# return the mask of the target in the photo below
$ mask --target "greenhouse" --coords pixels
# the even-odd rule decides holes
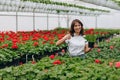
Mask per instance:
[[[0,80],[120,80],[120,0],[0,0]]]

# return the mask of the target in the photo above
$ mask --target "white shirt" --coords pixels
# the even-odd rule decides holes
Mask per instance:
[[[87,40],[82,36],[80,35],[74,35],[74,36],[69,39],[68,39],[65,41],[68,45],[68,50],[70,54],[70,56],[77,56],[81,55],[85,53],[84,50],[86,44],[88,44]]]

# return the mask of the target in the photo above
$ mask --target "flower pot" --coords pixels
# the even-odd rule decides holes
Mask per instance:
[[[98,40],[100,43],[103,39],[103,37],[99,37]]]
[[[96,42],[89,42],[88,46],[91,48],[94,48],[94,43]]]

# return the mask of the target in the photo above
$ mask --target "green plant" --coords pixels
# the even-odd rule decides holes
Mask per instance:
[[[97,35],[95,34],[94,29],[88,29],[90,30],[86,30],[85,34],[85,38],[86,38],[88,42],[96,42]]]

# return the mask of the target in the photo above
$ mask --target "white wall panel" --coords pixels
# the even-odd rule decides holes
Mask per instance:
[[[38,30],[47,30],[47,18],[45,17],[35,17],[35,29]]]
[[[49,30],[58,27],[58,15],[51,14],[51,16],[49,13],[49,17],[48,21],[49,23],[47,24],[47,19],[46,15],[48,14],[41,14],[37,13],[35,18],[35,29],[38,30],[47,30],[47,26],[48,24],[49,29],[48,27]],[[120,30],[120,12],[118,13],[116,13],[108,15],[104,15],[98,16],[97,21],[97,28],[108,28],[117,29],[119,28]],[[0,31],[8,31],[13,30],[11,31],[16,31],[16,16],[15,14],[17,13],[7,13],[7,11],[4,15],[3,11],[1,14],[0,12]],[[29,31],[33,30],[33,13],[28,13],[28,16],[26,12],[24,15],[24,13],[20,13],[18,14],[23,16],[18,16],[18,30],[21,31]],[[95,28],[96,26],[96,20],[95,16],[77,16],[69,15],[69,28],[70,26],[70,25],[72,21],[72,20],[76,19],[80,19],[83,22],[84,28]],[[68,27],[67,24],[67,18],[64,18],[68,16],[66,15],[60,15],[60,26],[65,28],[65,27],[67,28]],[[25,16],[26,14],[27,16]]]
[[[32,31],[33,29],[33,18],[31,17],[18,17],[18,31]]]
[[[0,31],[16,31],[16,18],[13,16],[0,16]]]

